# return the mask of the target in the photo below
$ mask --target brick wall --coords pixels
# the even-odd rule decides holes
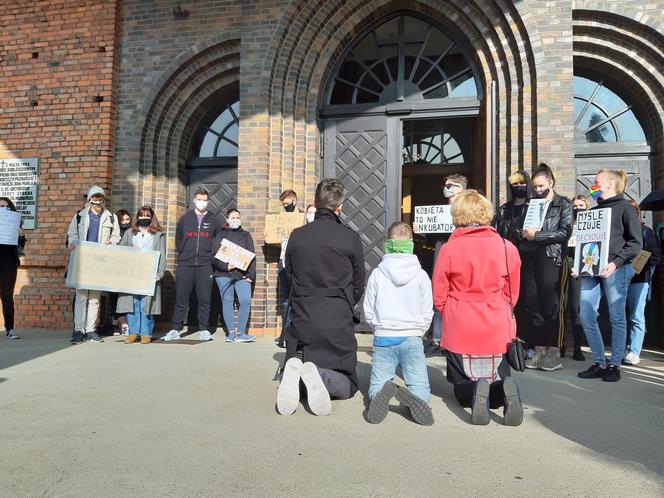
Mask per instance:
[[[0,13],[0,81],[0,158],[23,157],[38,157],[40,161],[40,180],[37,228],[27,232],[28,244],[19,274],[16,290],[17,326],[21,328],[69,328],[72,291],[63,289],[63,275],[66,258],[64,243],[66,229],[76,207],[81,206],[81,197],[92,183],[110,189],[114,142],[114,73],[116,2],[107,0],[39,1],[20,0],[13,2],[5,2]],[[92,102],[95,96],[103,97],[103,102]]]

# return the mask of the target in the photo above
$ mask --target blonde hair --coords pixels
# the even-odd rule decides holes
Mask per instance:
[[[528,174],[522,170],[518,170],[511,174],[508,178],[508,182],[512,185],[512,184],[519,183],[528,184],[530,180],[526,175]]]
[[[573,198],[572,202],[573,201],[579,200],[585,203],[586,209],[590,209],[590,203],[589,198],[583,195],[577,195]]]
[[[599,169],[597,175],[603,174],[607,176],[607,178],[614,181],[615,185],[616,192],[620,194],[624,192],[627,184],[627,177],[626,173],[622,170]]]
[[[387,234],[387,239],[396,240],[409,240],[413,238],[411,226],[404,222],[394,222],[389,228]]]
[[[454,227],[460,227],[474,225],[490,225],[494,217],[494,212],[492,204],[482,195],[475,190],[466,190],[458,193],[452,206],[451,211]]]

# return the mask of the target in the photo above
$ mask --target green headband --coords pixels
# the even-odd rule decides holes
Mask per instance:
[[[413,254],[414,246],[413,240],[400,240],[388,239],[385,243],[385,253],[388,254],[398,253],[403,254]]]

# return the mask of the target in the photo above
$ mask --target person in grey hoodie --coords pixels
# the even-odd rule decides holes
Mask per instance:
[[[433,314],[432,285],[427,273],[422,269],[417,256],[413,254],[412,230],[408,224],[396,221],[388,230],[384,256],[377,269],[373,271],[368,280],[363,308],[365,320],[372,328],[374,336],[370,383],[368,394],[370,401],[366,419],[371,423],[380,423],[387,416],[390,401],[394,397],[402,404],[408,407],[414,420],[421,425],[433,425],[433,417],[429,404],[431,393],[423,347],[422,337],[430,326]],[[399,387],[392,382],[399,365],[402,370],[406,387]]]

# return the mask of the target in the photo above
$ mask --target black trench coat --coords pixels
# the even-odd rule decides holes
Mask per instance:
[[[358,383],[356,372],[357,355],[357,344],[354,333],[353,308],[362,295],[365,283],[364,259],[361,241],[357,233],[342,224],[334,213],[326,209],[319,209],[313,222],[293,231],[289,239],[285,260],[286,269],[291,281],[290,303],[291,323],[287,333],[291,336],[287,342],[287,358],[294,356],[297,349],[302,350],[304,362],[309,361],[320,367],[346,374],[357,389]]]

